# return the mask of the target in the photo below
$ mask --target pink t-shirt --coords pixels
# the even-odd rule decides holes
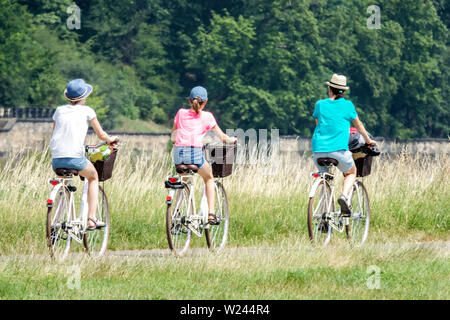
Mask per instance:
[[[191,109],[185,109],[183,108],[178,110],[174,120],[177,129],[175,146],[203,147],[202,141],[206,133],[215,126],[218,125],[212,113],[205,111],[201,111],[198,115]]]

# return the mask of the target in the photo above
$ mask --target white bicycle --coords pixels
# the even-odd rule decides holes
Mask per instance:
[[[199,208],[196,210],[195,191],[195,174],[198,170],[198,166],[190,164],[184,165],[177,165],[176,171],[179,175],[169,176],[165,183],[165,187],[169,189],[166,201],[167,205],[166,216],[166,231],[169,247],[175,256],[181,257],[188,251],[191,239],[192,233],[201,238],[204,232],[208,248],[213,252],[218,252],[224,249],[227,241],[229,228],[229,207],[226,193],[220,178],[231,174],[231,164],[225,170],[230,169],[228,173],[223,174],[214,169],[219,168],[213,165],[215,193],[215,213],[218,225],[211,225],[208,221],[208,208],[205,185],[203,188],[202,196]]]
[[[312,177],[316,178],[310,190],[309,196],[308,215],[307,219],[309,236],[311,241],[316,244],[327,245],[330,241],[333,230],[341,233],[345,230],[348,239],[352,244],[361,245],[366,241],[369,232],[370,216],[370,210],[368,194],[362,182],[358,179],[354,182],[349,199],[351,199],[351,215],[347,216],[343,215],[340,210],[336,210],[334,190],[334,174],[326,172],[322,173],[312,173]],[[337,160],[330,158],[318,158],[319,165],[326,166],[330,168],[337,165]]]
[[[104,227],[98,227],[93,230],[88,229],[88,205],[87,201],[88,183],[87,179],[80,177],[84,182],[83,188],[81,196],[78,214],[76,209],[77,195],[77,187],[73,185],[73,180],[74,176],[78,175],[78,171],[73,169],[59,168],[55,171],[58,177],[48,180],[53,187],[47,202],[48,208],[46,230],[47,244],[49,248],[51,257],[59,260],[63,260],[68,256],[71,246],[72,240],[83,244],[87,253],[92,257],[97,258],[101,257],[106,250],[108,242],[110,229],[110,217],[108,201],[107,197],[102,186],[99,186],[98,203],[96,218],[106,223]],[[95,146],[86,146],[86,151],[88,152],[105,144],[106,143],[102,143]]]

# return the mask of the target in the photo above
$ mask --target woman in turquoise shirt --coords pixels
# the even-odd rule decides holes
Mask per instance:
[[[317,158],[332,158],[338,161],[337,167],[344,173],[343,191],[338,201],[341,208],[341,212],[345,215],[350,215],[351,209],[348,197],[352,186],[356,178],[356,167],[351,153],[348,149],[350,127],[351,122],[364,138],[366,143],[370,145],[376,145],[375,141],[371,140],[358,116],[354,106],[352,102],[344,98],[345,91],[349,89],[347,85],[346,77],[342,75],[333,74],[331,81],[327,82],[329,98],[320,100],[316,103],[313,115],[316,122],[316,126],[312,140],[313,159],[320,172],[326,172],[328,167],[320,166],[317,162]]]

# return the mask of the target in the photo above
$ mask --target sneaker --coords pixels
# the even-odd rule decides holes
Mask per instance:
[[[338,200],[338,202],[341,208],[341,215],[344,217],[350,217],[351,215],[351,206],[348,202],[347,198],[343,195],[341,195]]]

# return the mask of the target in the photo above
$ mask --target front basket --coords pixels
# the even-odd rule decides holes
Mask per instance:
[[[220,178],[226,177],[232,174],[233,170],[234,160],[235,160],[237,145],[223,145],[215,146],[211,145],[206,147],[207,157],[210,161],[214,177],[222,177]]]
[[[117,149],[114,149],[109,157],[105,160],[100,160],[93,163],[97,171],[99,177],[99,181],[105,181],[111,178],[112,177],[112,173],[115,161],[117,152]]]

